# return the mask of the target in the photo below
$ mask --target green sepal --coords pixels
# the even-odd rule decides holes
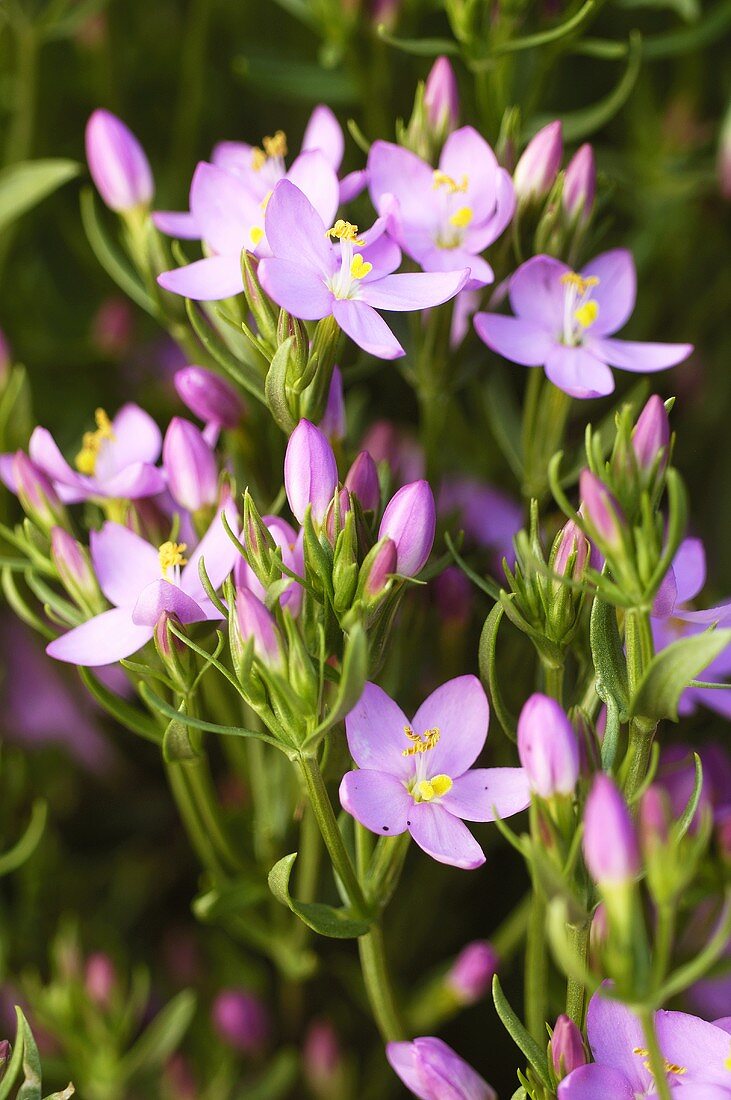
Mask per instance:
[[[178,709],[180,717],[171,719],[163,735],[162,749],[165,762],[169,764],[183,764],[197,759],[203,755],[200,745],[200,737],[194,739],[185,720],[185,704],[181,703]]]
[[[629,692],[626,663],[615,608],[597,595],[592,604],[590,623],[590,642],[593,661],[596,673],[596,690],[599,697],[608,707],[612,703],[612,716],[620,723],[627,720],[629,712]],[[619,733],[613,730],[613,735]]]
[[[346,907],[338,908],[322,903],[299,903],[290,895],[289,884],[293,866],[297,858],[297,853],[293,853],[282,858],[272,867],[268,877],[269,886],[274,896],[300,918],[309,928],[323,936],[339,939],[348,939],[360,937],[368,932],[371,921],[363,918],[355,918]]]
[[[274,420],[280,429],[288,435],[292,433],[297,424],[297,418],[296,411],[290,406],[289,393],[290,388],[287,381],[290,353],[294,345],[294,337],[289,337],[277,349],[272,358],[265,380],[265,391],[266,403]]]

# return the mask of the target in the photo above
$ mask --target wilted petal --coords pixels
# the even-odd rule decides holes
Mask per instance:
[[[472,765],[482,749],[486,740],[489,721],[489,705],[480,681],[474,675],[464,675],[448,681],[435,690],[422,704],[413,719],[413,729],[418,735],[435,728],[440,732],[439,741],[429,753],[429,770],[431,774],[447,774],[454,780],[465,772]]]
[[[332,313],[341,329],[362,349],[376,357],[389,360],[403,356],[405,352],[389,327],[374,309],[364,301],[341,299],[333,299]]]
[[[557,345],[551,333],[541,324],[519,318],[487,313],[477,313],[474,318],[474,326],[478,335],[489,348],[506,359],[524,366],[533,367],[542,366]]]
[[[208,257],[179,268],[164,272],[158,276],[157,281],[162,288],[170,292],[198,301],[212,301],[234,296],[243,290],[240,254]]]
[[[545,372],[550,381],[559,388],[571,396],[582,399],[606,396],[614,391],[614,380],[610,369],[585,347],[567,347],[556,345],[547,358],[545,364]]]
[[[397,835],[406,831],[408,814],[413,801],[400,779],[389,773],[365,770],[347,772],[340,785],[340,801],[346,811],[369,830],[382,835]]]
[[[409,779],[414,773],[413,757],[403,755],[411,743],[404,732],[411,725],[400,707],[378,685],[368,682],[359,701],[346,718],[346,735],[351,756],[360,769],[387,772],[401,780]]]
[[[152,637],[152,627],[134,624],[130,608],[114,608],[91,619],[53,641],[47,646],[46,651],[52,658],[82,666],[97,667],[115,663],[137,651]]]
[[[493,821],[497,818],[507,818],[525,809],[530,804],[530,791],[527,777],[523,768],[503,768],[473,769],[456,778],[450,791],[441,798],[441,804],[454,815],[468,821]]]
[[[439,862],[465,869],[474,869],[486,862],[482,849],[463,822],[442,806],[434,803],[422,802],[413,806],[409,813],[409,831],[413,839],[426,853]]]
[[[676,365],[686,359],[693,352],[693,344],[671,344],[630,341],[612,338],[592,338],[585,341],[587,348],[612,366],[624,370],[641,373],[646,373],[664,370]]]

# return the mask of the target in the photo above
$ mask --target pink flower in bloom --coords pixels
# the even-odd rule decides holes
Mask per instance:
[[[206,594],[199,576],[198,565],[202,557],[211,583],[217,588],[233,568],[238,552],[226,533],[219,512],[194,552],[186,559],[186,545],[166,542],[158,549],[127,528],[109,521],[89,538],[91,558],[101,589],[113,607],[89,620],[53,641],[47,647],[48,654],[59,660],[90,667],[109,664],[129,656],[151,639],[158,619],[165,612],[175,614],[184,623],[221,619],[221,615]],[[232,527],[236,522],[235,510],[230,504],[225,507],[228,520]]]
[[[366,828],[381,835],[399,835],[407,830],[420,847],[438,861],[467,869],[478,867],[486,860],[483,852],[463,821],[489,821],[510,816],[525,808],[530,800],[527,778],[522,768],[471,768],[486,742],[490,710],[484,691],[476,677],[468,675],[448,681],[430,695],[410,722],[395,702],[378,685],[368,683],[359,702],[345,720],[349,749],[358,769],[345,774],[340,789],[341,805]]]
[[[626,324],[634,308],[636,297],[636,272],[633,258],[627,250],[617,249],[599,255],[578,274],[557,259],[544,255],[534,257],[519,267],[509,281],[509,300],[515,316],[478,312],[474,322],[478,335],[494,351],[513,362],[529,367],[544,367],[547,377],[567,394],[579,398],[604,396],[614,391],[614,381],[610,367],[640,373],[660,371],[678,364],[692,352],[692,345],[627,341],[614,338],[614,334]]]
[[[394,273],[402,256],[397,245],[382,233],[384,226],[377,223],[370,232],[359,237],[355,226],[339,220],[329,231],[320,213],[302,192],[288,180],[283,180],[276,187],[266,210],[266,233],[274,257],[261,260],[259,275],[263,287],[279,306],[302,320],[318,320],[332,315],[342,330],[362,349],[378,358],[391,359],[404,355],[404,350],[376,310],[407,312],[436,306],[452,298],[464,285],[469,274],[467,270],[433,273]]]
[[[49,431],[40,427],[35,428],[30,440],[29,453],[33,463],[52,483],[59,497],[67,503],[98,499],[135,499],[161,493],[165,487],[164,474],[154,466],[160,454],[162,439],[160,431],[153,419],[135,404],[126,404],[111,421],[100,408],[96,413],[97,430],[84,434],[82,446],[75,459],[76,471],[66,462]],[[0,476],[10,490],[15,491],[8,457],[3,455],[0,464]]]
[[[432,1037],[422,1037],[410,1042],[391,1042],[387,1044],[386,1053],[391,1066],[412,1094],[421,1100],[497,1100],[497,1095],[490,1085],[450,1047],[440,1039]]]
[[[455,271],[470,268],[469,288],[477,288],[493,281],[493,269],[479,254],[499,237],[511,220],[515,207],[514,189],[509,174],[499,166],[492,149],[472,127],[462,127],[447,138],[436,170],[404,147],[378,140],[371,147],[368,162],[369,186],[372,200],[379,214],[389,217],[389,230],[404,250],[426,271]]]
[[[558,1100],[642,1100],[656,1095],[655,1083],[649,1068],[646,1042],[640,1022],[627,1007],[598,993],[592,997],[588,1010],[587,1032],[594,1063],[577,1068],[559,1084]],[[730,1043],[728,1029],[681,1012],[660,1011],[655,1014],[655,1026],[658,1042],[666,1065],[668,1086],[673,1093],[698,1100],[721,1100],[731,1097],[731,1073],[728,1066]]]

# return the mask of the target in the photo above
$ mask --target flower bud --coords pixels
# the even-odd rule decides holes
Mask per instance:
[[[415,577],[426,564],[433,546],[436,527],[436,510],[432,490],[425,479],[404,486],[392,497],[385,510],[379,529],[379,540],[387,537],[395,541],[397,556],[397,572],[408,577]]]
[[[587,1064],[587,1057],[581,1033],[577,1025],[569,1016],[563,1014],[557,1018],[550,1044],[550,1057],[557,1080],[561,1080],[576,1069]]]
[[[281,668],[283,661],[281,638],[275,619],[263,603],[246,588],[238,588],[236,594],[236,623],[241,640],[245,644],[253,637],[254,653],[264,665],[274,668]]]
[[[106,954],[100,952],[93,954],[87,959],[85,969],[85,989],[90,1000],[103,1010],[109,1007],[117,982],[116,970],[112,961]]]
[[[97,609],[100,602],[100,589],[86,549],[79,543],[63,528],[55,526],[51,531],[51,557],[63,586],[76,602],[83,606]]]
[[[344,440],[346,432],[346,417],[344,399],[342,373],[336,365],[333,369],[325,411],[319,425],[320,429],[328,438],[331,442]]]
[[[290,437],[286,452],[284,466],[284,478],[287,497],[293,514],[301,524],[304,520],[307,505],[311,504],[313,521],[319,525],[324,518],[338,484],[338,476],[335,456],[325,435],[308,420],[302,419]]]
[[[557,534],[552,550],[552,559],[551,563],[553,571],[562,576],[566,576],[570,567],[572,580],[579,581],[583,575],[589,558],[590,548],[588,541],[576,523],[570,519]]]
[[[629,810],[622,795],[610,777],[605,774],[597,774],[586,802],[584,818],[585,833],[583,842],[584,854],[587,866],[594,879],[601,885],[623,885],[639,874],[640,862],[636,832]]]
[[[188,647],[169,627],[173,624],[178,630],[182,629],[183,625],[178,615],[169,611],[163,611],[159,616],[154,626],[153,637],[155,648],[163,664],[171,675],[176,684],[184,687],[189,681],[193,666],[192,652]]]
[[[293,383],[302,379],[307,369],[310,352],[310,343],[306,327],[303,321],[293,316],[284,309],[280,309],[277,324],[277,345],[279,346],[291,338],[292,342],[289,349],[287,369],[287,380]]]
[[[462,1005],[474,1004],[485,996],[498,969],[499,960],[496,951],[488,941],[474,941],[466,946],[456,958],[446,980],[448,985]]]
[[[570,220],[576,219],[583,225],[589,222],[594,205],[596,192],[596,170],[593,149],[588,143],[581,146],[569,163],[566,169],[562,194],[562,204]]]
[[[522,202],[541,199],[547,195],[556,180],[562,158],[563,148],[562,129],[561,122],[556,120],[543,128],[532,138],[518,161],[513,177],[514,186],[518,199]]]
[[[225,989],[217,996],[212,1007],[212,1015],[215,1028],[223,1041],[236,1050],[247,1055],[260,1055],[267,1044],[271,1030],[269,1016],[265,1005],[257,996],[243,989]]]
[[[17,451],[11,463],[12,476],[17,496],[23,509],[31,520],[47,533],[56,525],[68,527],[68,519],[65,508],[48,478],[23,451]]]
[[[343,1066],[343,1055],[336,1031],[329,1020],[314,1021],[310,1026],[305,1037],[302,1054],[304,1075],[308,1086],[318,1099],[335,1100],[341,1093]]]
[[[410,1042],[391,1042],[387,1044],[386,1055],[391,1066],[410,1091],[422,1100],[444,1100],[448,1096],[450,1100],[497,1100],[497,1095],[488,1083],[466,1062],[442,1040],[432,1037],[422,1037]]]
[[[343,530],[347,515],[352,512],[352,503],[350,495],[347,489],[344,488],[335,493],[326,514],[324,525],[328,540],[334,545],[340,532]]]
[[[459,116],[459,97],[456,79],[452,66],[446,56],[440,56],[435,61],[426,80],[424,95],[424,103],[431,128],[444,138],[457,127]]]
[[[92,321],[91,338],[94,344],[104,356],[119,357],[127,351],[132,342],[134,325],[134,313],[127,299],[114,295],[102,302]]]
[[[382,539],[370,550],[361,567],[359,579],[359,589],[366,603],[377,600],[383,593],[391,577],[397,570],[397,550],[395,542],[389,537]]]
[[[147,206],[151,202],[154,191],[154,183],[149,163],[142,147],[134,135],[120,119],[106,110],[98,109],[91,114],[86,129],[86,152],[89,169],[94,182],[104,202],[113,210],[120,213],[125,213],[139,206]]]
[[[244,413],[244,405],[234,388],[218,375],[211,371],[199,366],[187,366],[177,371],[174,377],[174,385],[180,399],[193,414],[203,421],[230,430],[237,427]]]
[[[376,512],[380,504],[380,487],[376,465],[368,451],[361,451],[356,457],[346,476],[344,484],[347,489],[357,497],[363,510]]]
[[[667,464],[670,439],[670,426],[667,411],[663,402],[658,395],[652,395],[642,410],[632,433],[632,447],[640,469],[650,472],[659,460],[662,470]]]
[[[176,416],[170,423],[165,436],[162,453],[163,466],[167,476],[169,490],[175,502],[193,514],[201,510],[215,505],[218,497],[218,471],[215,453],[198,428],[189,421]]]
[[[581,509],[591,533],[602,550],[610,550],[618,548],[622,541],[622,528],[626,523],[621,509],[616,499],[599,478],[591,470],[586,469],[581,472],[579,485],[582,504]]]
[[[543,694],[534,693],[523,706],[518,723],[518,749],[520,761],[527,774],[532,791],[546,800],[557,795],[569,795],[573,793],[579,776],[580,764],[579,744],[576,734],[564,711],[556,701]]]

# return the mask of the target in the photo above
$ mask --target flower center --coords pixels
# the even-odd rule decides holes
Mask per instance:
[[[429,802],[442,797],[450,791],[453,785],[452,777],[442,773],[429,776],[426,769],[428,761],[424,758],[438,743],[441,737],[439,728],[428,729],[422,734],[418,734],[409,726],[405,726],[404,733],[410,744],[402,752],[403,757],[415,757],[415,772],[413,780],[408,784],[408,790],[416,803]]]
[[[281,130],[277,130],[273,136],[267,136],[263,138],[262,143],[263,148],[255,147],[252,151],[252,166],[255,171],[260,171],[268,160],[278,160],[283,161],[287,154],[287,143],[286,134]]]
[[[448,194],[463,193],[467,191],[469,182],[468,177],[464,174],[459,182],[443,171],[436,169],[433,173],[433,186],[435,190],[444,189]]]
[[[664,1058],[664,1067],[666,1073],[680,1076],[687,1073],[687,1068],[671,1062]],[[649,1052],[646,1048],[634,1047],[633,1054],[647,1059],[649,1056]],[[649,1061],[643,1061],[643,1066],[652,1074],[651,1065]]]
[[[110,419],[103,409],[99,408],[95,410],[95,419],[97,426],[96,431],[83,433],[82,446],[75,459],[76,468],[83,474],[90,476],[94,474],[99,453],[103,443],[106,440],[112,441],[115,437]]]
[[[343,219],[338,219],[331,228],[326,231],[326,236],[343,241],[349,241],[358,246],[362,246],[365,243],[363,239],[358,239],[358,226]]]
[[[452,779],[447,774],[439,774],[430,779],[418,781],[412,791],[412,794],[416,802],[430,802],[447,794],[451,789],[453,785]]]
[[[339,272],[329,280],[329,287],[334,296],[339,299],[358,297],[357,285],[372,269],[372,264],[364,260],[361,254],[354,254],[354,248],[362,247],[366,241],[358,236],[358,226],[339,218],[332,227],[326,231],[326,236],[340,241],[341,257],[341,264]]]
[[[184,552],[187,548],[187,544],[183,543],[176,543],[171,541],[167,541],[160,545],[158,552],[159,562],[163,578],[168,580],[168,570],[174,569],[174,583],[179,583],[179,572],[181,567],[187,564],[187,560],[184,556]]]
[[[583,277],[575,272],[569,272],[560,277],[564,288],[563,343],[568,346],[576,346],[582,343],[584,332],[594,324],[599,314],[599,304],[591,296],[592,291],[599,283],[598,277],[594,276]]]

